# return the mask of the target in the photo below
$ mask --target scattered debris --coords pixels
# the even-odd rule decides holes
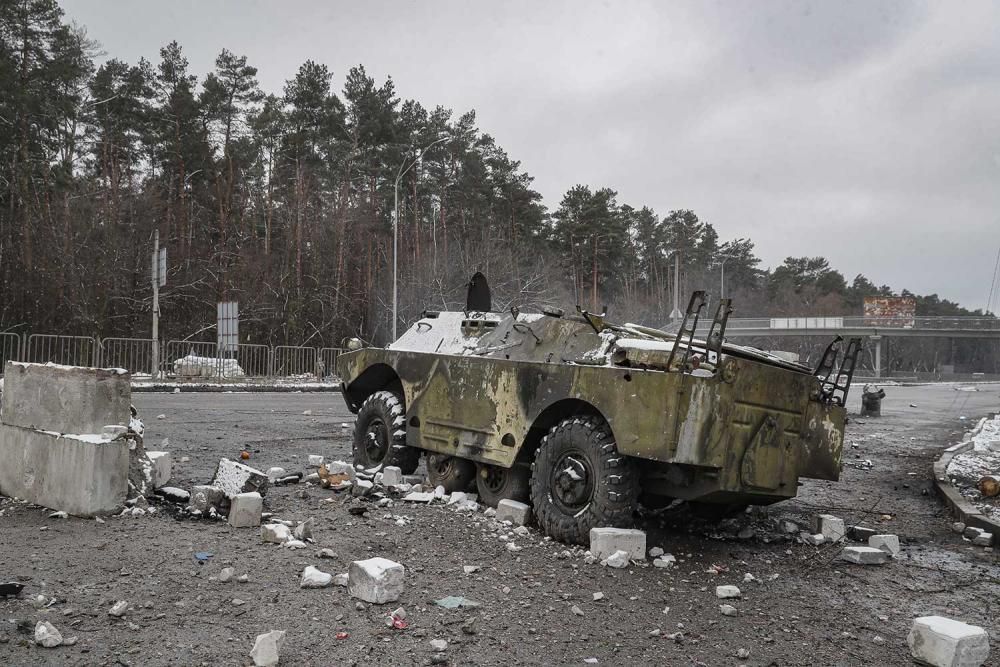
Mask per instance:
[[[123,617],[127,611],[128,607],[128,602],[123,600],[117,602],[111,607],[107,613],[111,616],[119,618]]]
[[[841,560],[855,564],[870,565],[880,565],[888,562],[889,554],[881,549],[872,547],[854,546],[849,546],[844,548],[840,555]]]
[[[37,645],[47,648],[53,648],[62,645],[63,639],[61,634],[52,624],[47,621],[38,621],[35,627],[34,634],[34,640]]]
[[[221,583],[226,583],[231,580],[235,573],[234,568],[230,567],[226,567],[221,570],[218,576],[218,581]]]
[[[983,628],[940,616],[916,617],[907,638],[907,642],[913,659],[935,667],[977,667],[985,662],[989,655],[989,636]]]
[[[720,599],[732,599],[741,597],[741,591],[737,586],[731,585],[721,585],[716,587],[716,596]]]
[[[448,609],[454,609],[464,607],[479,607],[481,603],[458,596],[446,596],[448,597],[433,601],[435,605]]]
[[[531,507],[524,503],[518,501],[507,499],[503,499],[498,502],[496,509],[496,517],[497,521],[509,521],[516,526],[525,525],[531,519]]]
[[[241,493],[256,492],[265,496],[269,483],[269,477],[260,471],[240,463],[223,458],[218,465],[211,484],[221,490],[226,497],[232,498]]]
[[[619,569],[627,567],[630,561],[628,552],[621,550],[617,550],[606,558],[601,560],[601,564],[610,567]]]
[[[263,500],[260,494],[256,492],[238,494],[232,498],[228,519],[229,526],[237,528],[260,526],[263,509]]]
[[[843,520],[833,515],[827,514],[821,514],[816,517],[814,527],[815,533],[822,534],[825,540],[831,542],[836,542],[845,538],[846,534],[845,524]]]
[[[404,584],[405,568],[399,563],[380,557],[376,557],[367,560],[353,561],[350,565],[348,573],[348,591],[350,595],[370,603],[381,604],[397,600],[403,594]]]
[[[900,544],[898,536],[891,534],[883,534],[881,535],[873,535],[868,540],[869,546],[884,551],[893,557],[897,556],[900,552]]]
[[[264,542],[269,543],[283,544],[291,539],[291,531],[287,525],[278,523],[266,524],[261,526],[261,537]]]
[[[736,616],[738,612],[736,608],[729,604],[723,604],[719,606],[721,614],[725,616]]]
[[[284,640],[286,633],[285,631],[273,631],[257,636],[250,654],[254,664],[257,667],[273,667],[279,664],[279,652]]]
[[[312,566],[307,566],[303,571],[300,583],[300,588],[323,588],[331,586],[333,582],[333,575],[322,571]]]
[[[625,553],[627,559],[645,561],[646,545],[646,534],[643,530],[600,527],[591,529],[590,534],[590,551],[593,556],[599,559],[609,558],[620,551]]]

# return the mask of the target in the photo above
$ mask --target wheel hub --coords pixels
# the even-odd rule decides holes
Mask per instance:
[[[380,462],[385,456],[388,449],[389,441],[389,433],[385,423],[379,418],[374,418],[368,425],[365,435],[365,448],[368,459],[372,462]]]
[[[496,466],[482,466],[481,476],[482,474],[484,486],[491,491],[495,493],[500,491],[505,486],[507,471]]]
[[[567,511],[574,512],[581,509],[589,503],[592,497],[594,488],[592,472],[586,459],[577,453],[567,453],[562,456],[553,468],[551,488],[554,500]]]

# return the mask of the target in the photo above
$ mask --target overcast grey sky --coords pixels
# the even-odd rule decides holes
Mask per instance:
[[[725,239],[750,235],[766,265],[775,266],[787,256],[823,255],[850,280],[861,272],[877,283],[956,300],[971,308],[985,306],[1000,238],[1000,3],[844,2],[512,2],[430,1],[418,2],[61,0],[68,17],[84,25],[113,58],[157,61],[159,46],[179,40],[196,73],[205,74],[222,48],[250,57],[264,90],[277,93],[306,58],[328,64],[339,89],[348,68],[360,63],[378,80],[392,75],[401,98],[477,112],[480,128],[492,135],[532,175],[550,210],[575,183],[616,188],[621,202],[653,208],[662,215],[675,208],[692,208]]]

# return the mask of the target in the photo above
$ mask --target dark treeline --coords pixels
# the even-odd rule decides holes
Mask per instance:
[[[348,334],[383,343],[391,331],[393,201],[398,181],[400,326],[424,309],[454,307],[463,301],[465,280],[477,269],[488,275],[500,306],[579,305],[592,310],[609,306],[611,318],[661,326],[670,320],[676,252],[683,304],[692,288],[719,292],[723,269],[727,295],[738,299],[738,316],[860,314],[864,295],[894,293],[860,275],[849,282],[822,257],[790,258],[774,270],[763,270],[748,237],[721,241],[713,226],[688,209],[659,213],[619,202],[614,190],[575,186],[552,211],[546,209],[522,166],[476,125],[476,115],[399,99],[390,78],[379,82],[358,65],[337,78],[324,64],[307,61],[276,91],[261,91],[252,62],[223,48],[212,71],[201,78],[192,73],[179,43],[164,45],[156,62],[106,59],[83,29],[69,23],[53,0],[0,0],[0,331],[38,331],[107,336],[149,336],[151,302],[150,257],[154,229],[169,252],[169,278],[161,297],[163,338],[213,337],[216,301],[238,300],[244,342],[335,345]],[[997,366],[995,345],[931,343],[903,365],[964,362]],[[917,298],[919,315],[977,314],[933,295]]]

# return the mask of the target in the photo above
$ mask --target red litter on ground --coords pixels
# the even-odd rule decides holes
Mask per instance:
[[[348,638],[349,637],[349,633],[341,631],[335,634],[335,638],[338,640],[343,640]]]

